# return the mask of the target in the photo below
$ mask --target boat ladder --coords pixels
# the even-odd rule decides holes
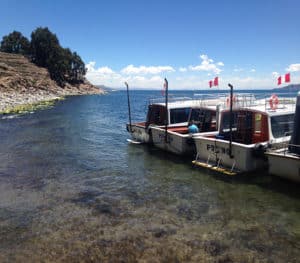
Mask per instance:
[[[216,162],[216,167],[217,169],[221,168],[223,168],[219,166],[222,165],[222,158],[216,158],[217,164]],[[233,163],[231,167],[230,172],[233,172],[236,165],[236,161],[237,160],[233,159]],[[212,153],[210,154],[209,154],[207,159],[206,164],[209,165],[211,156],[213,153]],[[198,158],[198,155],[197,156]]]

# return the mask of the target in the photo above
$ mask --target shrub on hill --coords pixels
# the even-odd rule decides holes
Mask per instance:
[[[32,62],[41,67],[47,68],[52,79],[56,81],[62,87],[66,82],[69,83],[74,84],[83,82],[86,73],[85,64],[77,53],[72,51],[68,48],[62,48],[57,37],[57,36],[46,27],[44,28],[40,27],[32,32],[30,42],[19,32],[15,31],[4,37],[1,43],[0,50],[4,52],[22,54],[28,56]]]

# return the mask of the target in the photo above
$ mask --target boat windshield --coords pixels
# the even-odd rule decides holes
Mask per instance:
[[[285,114],[287,115],[273,116],[271,118],[271,127],[274,138],[280,138],[278,137],[288,136],[292,134],[293,128],[294,118],[294,114]]]
[[[171,109],[170,112],[170,122],[171,124],[187,122],[190,112],[191,108],[189,107],[185,108],[181,108]]]

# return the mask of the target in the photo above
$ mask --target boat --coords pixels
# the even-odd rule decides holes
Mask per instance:
[[[199,102],[199,101],[191,98],[185,97],[180,98],[169,98],[169,102],[167,104],[160,99],[153,99],[149,101],[147,115],[146,120],[142,122],[130,123],[126,123],[127,131],[131,134],[132,140],[137,142],[144,143],[153,144],[152,133],[152,129],[155,127],[166,127],[175,129],[179,127],[187,126],[191,108],[196,106]]]
[[[199,101],[191,98],[183,97],[170,97],[168,91],[168,82],[165,77],[164,83],[164,87],[163,92],[164,98],[153,99],[149,100],[147,116],[145,122],[140,122],[132,123],[131,119],[131,115],[129,93],[129,87],[127,81],[125,83],[127,90],[128,107],[129,123],[126,124],[127,131],[131,134],[131,139],[127,139],[128,142],[136,144],[144,143],[151,144],[153,143],[152,132],[152,127],[165,127],[165,129],[170,128],[174,128],[183,126],[187,126],[189,116],[190,114],[191,108],[196,106]],[[165,136],[165,140],[168,138]]]
[[[264,153],[268,147],[276,148],[280,144],[288,142],[293,128],[295,105],[295,98],[278,98],[274,93],[270,98],[264,99],[246,99],[240,100],[239,96],[233,95],[230,100],[231,109],[222,111],[220,118],[220,123],[218,131],[205,133],[193,136],[195,143],[197,152],[196,159],[192,162],[197,166],[203,167],[229,175],[234,175],[240,173],[248,172],[261,169],[267,169],[268,163]]]
[[[267,150],[266,155],[268,159],[269,167],[269,173],[273,175],[279,176],[283,178],[291,180],[300,183],[300,93],[299,91],[297,98],[295,114],[294,121],[294,126],[293,131],[290,142],[286,144],[281,148],[273,150]]]
[[[219,99],[214,99],[206,97],[204,100],[202,95],[202,98],[194,102],[194,104],[191,108],[189,113],[188,122],[181,124],[183,125],[169,126],[167,128],[163,126],[155,126],[151,128],[152,134],[152,138],[154,146],[166,151],[179,155],[190,156],[196,154],[196,148],[192,137],[192,133],[189,132],[188,127],[189,124],[194,123],[198,128],[197,134],[204,132],[215,131],[217,130],[219,109],[222,107],[223,100]]]

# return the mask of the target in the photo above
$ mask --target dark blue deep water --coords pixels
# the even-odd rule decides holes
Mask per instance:
[[[71,97],[59,102],[52,108],[18,116],[0,116],[0,262],[300,262],[300,200],[299,185],[264,174],[254,174],[242,177],[229,178],[194,168],[189,159],[183,159],[144,145],[129,145],[126,140],[129,136],[126,131],[125,125],[128,119],[126,92],[116,91],[104,96],[85,96]],[[133,121],[144,120],[148,100],[161,92],[133,91],[131,97]]]

